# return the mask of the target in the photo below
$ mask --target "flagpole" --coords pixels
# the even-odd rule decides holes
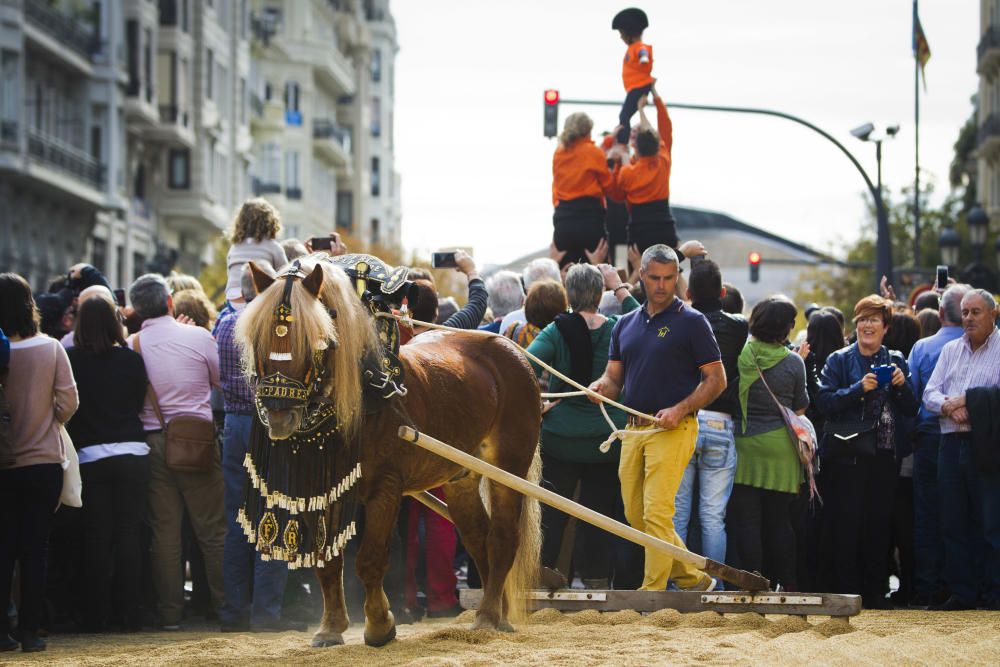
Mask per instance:
[[[914,113],[915,123],[914,127],[915,147],[914,208],[914,268],[917,269],[920,265],[920,174],[919,151],[919,87],[920,59],[918,49],[914,47]],[[918,19],[918,0],[913,0],[913,15],[914,29],[915,31]]]

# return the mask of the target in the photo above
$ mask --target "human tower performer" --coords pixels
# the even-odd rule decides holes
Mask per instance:
[[[670,246],[684,258],[669,205],[672,137],[672,123],[666,108],[655,87],[656,80],[652,75],[653,47],[643,41],[643,34],[648,25],[646,14],[635,7],[618,12],[611,24],[628,46],[623,60],[622,79],[626,94],[619,116],[619,126],[606,138],[602,149],[592,140],[593,121],[584,112],[568,115],[553,158],[553,244],[562,266],[580,261],[593,260],[602,240],[607,241],[606,217],[609,203],[624,202],[627,207],[627,243],[639,254],[657,242]],[[644,110],[651,92],[657,112],[657,121],[655,129],[646,117]],[[630,121],[638,110],[640,122],[633,135]]]

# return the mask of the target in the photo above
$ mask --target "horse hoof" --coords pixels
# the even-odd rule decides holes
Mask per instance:
[[[503,620],[498,624],[497,629],[498,631],[508,633],[515,633],[516,631],[514,627],[507,620]]]
[[[336,634],[327,634],[325,635],[317,635],[312,639],[311,646],[315,648],[324,648],[334,646],[344,645],[344,641],[342,635]]]
[[[396,637],[396,629],[393,624],[388,633],[381,637],[377,637],[370,634],[366,631],[364,635],[364,640],[366,645],[377,648],[385,645],[391,641]]]
[[[487,618],[481,614],[478,613],[472,625],[472,630],[484,630],[497,631],[502,629],[499,624]],[[510,631],[514,631],[512,627]]]

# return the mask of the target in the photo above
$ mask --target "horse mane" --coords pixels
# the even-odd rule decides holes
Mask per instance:
[[[343,270],[337,266],[321,259],[325,254],[320,253],[298,259],[307,276],[318,263],[322,267],[324,278],[318,298],[314,298],[298,279],[293,284],[290,297],[293,317],[289,330],[292,360],[289,374],[297,378],[305,377],[314,351],[330,340],[337,343],[326,359],[328,378],[323,392],[335,407],[341,434],[347,440],[357,433],[361,421],[362,393],[361,361],[369,354],[381,352],[374,323]],[[285,281],[280,278],[249,303],[237,321],[236,338],[241,354],[244,372],[248,378],[257,373],[257,359],[267,359],[276,337],[274,330],[274,313],[282,299]],[[329,316],[331,310],[336,313],[335,319]]]

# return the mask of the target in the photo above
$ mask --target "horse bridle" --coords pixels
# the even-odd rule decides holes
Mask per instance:
[[[253,376],[256,381],[255,403],[259,418],[264,425],[268,426],[266,410],[280,410],[300,408],[306,410],[296,433],[297,438],[308,437],[336,415],[331,401],[321,392],[328,372],[327,363],[330,352],[338,343],[330,338],[325,344],[312,351],[310,364],[303,382],[277,371],[265,376],[262,359],[257,355],[256,371]],[[291,361],[289,334],[294,321],[291,303],[292,287],[296,279],[303,280],[306,276],[299,261],[295,259],[288,267],[278,274],[277,279],[285,278],[282,298],[274,313],[274,335],[284,343],[282,351],[269,351],[269,359],[273,361]],[[335,309],[327,309],[331,318],[335,319],[337,314]]]

